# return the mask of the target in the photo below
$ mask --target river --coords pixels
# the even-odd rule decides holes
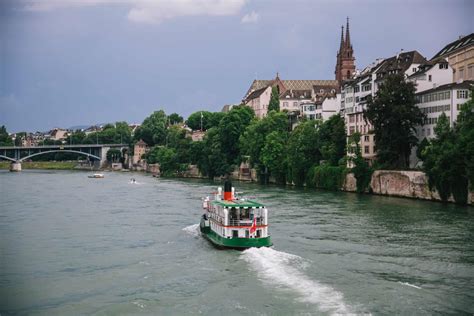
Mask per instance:
[[[266,204],[270,211],[270,230],[274,244],[273,248],[251,249],[241,252],[233,250],[217,250],[198,234],[198,224],[201,213],[201,198],[214,191],[217,184],[199,180],[159,179],[138,173],[105,173],[105,179],[89,179],[87,172],[65,171],[25,171],[18,173],[0,172],[0,314],[61,315],[96,314],[100,315],[133,314],[166,315],[290,315],[371,314],[407,314],[426,315],[439,313],[474,314],[474,208],[406,199],[298,189],[242,183],[234,183],[238,190]],[[131,176],[138,181],[134,184],[130,183]]]

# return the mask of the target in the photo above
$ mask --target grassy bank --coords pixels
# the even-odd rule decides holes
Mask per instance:
[[[60,170],[69,170],[74,169],[74,168],[77,164],[77,162],[58,161],[50,161],[46,162],[23,162],[22,165],[22,169],[39,169]],[[0,169],[9,169],[10,165],[10,162],[9,162],[4,161],[0,162]]]

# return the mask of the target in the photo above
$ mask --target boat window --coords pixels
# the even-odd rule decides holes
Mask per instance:
[[[245,230],[245,237],[248,238],[249,238],[249,230]]]
[[[238,230],[232,230],[232,236],[233,238],[237,238],[238,236]]]
[[[259,238],[261,237],[261,229],[258,229],[256,232],[256,237]]]
[[[233,219],[238,219],[237,209],[234,207],[232,207],[230,211],[230,218]]]

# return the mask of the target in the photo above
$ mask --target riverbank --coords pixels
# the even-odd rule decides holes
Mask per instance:
[[[40,161],[36,162],[22,162],[22,169],[35,169],[58,170],[74,170],[77,165],[77,162],[63,161],[48,161],[46,162]],[[4,161],[0,162],[0,169],[10,169],[10,164],[12,163]]]

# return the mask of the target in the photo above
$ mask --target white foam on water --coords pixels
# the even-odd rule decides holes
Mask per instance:
[[[198,236],[200,235],[199,228],[199,224],[195,224],[188,226],[182,229],[184,231],[189,234],[194,236]]]
[[[409,286],[417,289],[422,289],[421,287],[411,284],[407,282],[401,282],[399,281],[397,282],[403,285]]]
[[[344,302],[343,294],[330,287],[319,282],[311,279],[301,271],[307,266],[307,262],[301,257],[272,249],[263,247],[264,248],[251,248],[244,251],[241,256],[257,273],[257,274],[262,281],[284,288],[290,289],[299,295],[299,301],[315,304],[321,312],[327,312],[333,314],[354,314]]]

